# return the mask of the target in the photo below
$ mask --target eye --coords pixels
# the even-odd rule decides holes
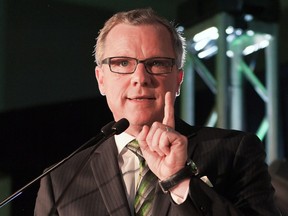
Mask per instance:
[[[171,65],[171,61],[166,59],[151,59],[151,61],[147,62],[147,66],[148,65],[151,67],[170,67]]]
[[[120,65],[124,67],[128,66],[129,65],[129,61],[127,60],[123,60],[119,62],[119,66]]]
[[[163,66],[163,62],[160,60],[154,60],[149,64],[152,66]]]
[[[121,67],[126,67],[130,65],[130,63],[129,59],[121,58],[113,58],[112,60],[111,58],[110,64],[114,66]]]

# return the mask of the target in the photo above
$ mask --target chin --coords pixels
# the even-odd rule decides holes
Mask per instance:
[[[139,126],[147,125],[150,126],[154,123],[152,122],[158,121],[159,121],[159,120],[150,116],[148,118],[147,115],[144,119],[143,115],[145,114],[140,114],[142,115],[134,116],[131,118],[127,118],[130,124],[130,125]],[[161,120],[160,121],[161,123]]]

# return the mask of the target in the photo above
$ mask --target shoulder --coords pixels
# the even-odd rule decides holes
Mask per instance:
[[[176,124],[176,130],[182,134],[187,136],[189,138],[193,138],[193,140],[206,141],[212,140],[231,141],[250,141],[258,142],[260,141],[258,137],[255,134],[238,130],[219,128],[215,127],[199,126],[192,126],[187,123],[184,121],[178,118],[176,121],[175,126]]]
[[[178,119],[176,123],[176,130],[188,138],[188,147],[189,155],[193,154],[193,152],[203,156],[204,153],[208,158],[218,157],[222,155],[234,157],[238,154],[244,154],[251,155],[251,152],[255,154],[260,154],[265,157],[265,152],[264,145],[256,135],[252,133],[236,130],[218,128],[212,127],[196,126],[192,126],[183,121]]]

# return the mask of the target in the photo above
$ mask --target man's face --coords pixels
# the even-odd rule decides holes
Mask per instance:
[[[116,121],[122,118],[127,118],[130,123],[131,128],[140,128],[145,124],[150,125],[155,121],[162,122],[164,114],[164,102],[165,93],[169,91],[176,96],[183,78],[183,72],[178,70],[176,65],[173,66],[172,73],[159,75],[152,75],[146,72],[144,64],[140,63],[133,74],[117,74],[110,71],[108,63],[96,67],[96,76],[101,93],[106,95],[108,105]],[[153,57],[166,57],[175,58],[175,54],[173,49],[170,35],[167,29],[159,25],[155,26],[149,25],[132,26],[127,24],[118,24],[110,31],[106,39],[103,58],[121,56],[132,57],[141,60]]]

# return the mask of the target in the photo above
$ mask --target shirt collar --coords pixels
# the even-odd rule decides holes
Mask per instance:
[[[120,153],[125,147],[128,143],[135,139],[136,138],[132,136],[127,133],[124,132],[118,135],[115,135],[115,140],[118,151],[118,154],[120,154]]]

